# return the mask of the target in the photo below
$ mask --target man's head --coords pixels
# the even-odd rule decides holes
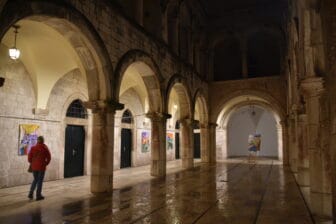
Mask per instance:
[[[44,143],[44,137],[43,136],[39,136],[37,139],[38,143]]]

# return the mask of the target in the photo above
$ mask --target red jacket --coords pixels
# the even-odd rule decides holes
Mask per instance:
[[[41,143],[37,143],[36,145],[32,147],[28,155],[28,160],[30,164],[31,162],[32,170],[35,171],[44,171],[46,170],[46,166],[50,163],[51,157],[50,153],[47,146],[46,145]]]

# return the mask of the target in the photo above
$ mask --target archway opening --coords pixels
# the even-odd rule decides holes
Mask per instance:
[[[202,159],[202,162],[208,162],[210,161],[208,143],[208,112],[205,99],[202,95],[198,92],[194,101],[195,105],[194,106],[194,156],[195,159]]]
[[[216,140],[216,146],[217,160],[224,160],[231,157],[236,157],[247,156],[248,154],[249,135],[261,134],[261,149],[259,153],[260,156],[274,158],[282,161],[284,152],[283,151],[283,128],[281,124],[280,110],[276,106],[265,99],[257,96],[249,95],[235,97],[228,101],[223,107],[217,119]]]
[[[236,157],[240,157],[248,155],[247,147],[248,149],[248,137],[251,135],[261,135],[261,144],[260,151],[258,151],[258,156],[274,158],[279,158],[278,145],[278,137],[277,132],[276,121],[272,112],[270,112],[262,107],[255,105],[246,105],[248,106],[243,106],[234,111],[229,120],[227,126],[227,158]]]
[[[167,135],[171,133],[171,137],[177,137],[180,139],[176,141],[172,138],[172,142],[176,142],[172,149],[167,147],[167,160],[173,160],[178,157],[182,159],[182,165],[185,169],[193,166],[193,121],[191,116],[190,103],[190,98],[188,93],[184,85],[180,83],[175,83],[171,88],[168,97],[168,113],[172,115],[171,119],[167,120]],[[180,151],[176,152],[176,147],[177,145]],[[170,138],[167,136],[167,140]],[[175,144],[178,142],[178,145]]]
[[[70,21],[60,18],[48,16],[37,16],[33,15],[14,22],[20,27],[17,37],[17,47],[21,52],[20,58],[12,61],[8,56],[8,48],[12,47],[14,38],[13,27],[9,28],[2,37],[0,47],[0,70],[6,81],[2,94],[4,103],[17,108],[5,108],[3,112],[4,117],[0,118],[9,121],[9,117],[13,117],[10,121],[21,126],[33,124],[37,127],[36,133],[44,136],[48,145],[52,150],[54,161],[58,161],[51,164],[46,180],[53,180],[71,176],[90,174],[91,138],[89,123],[90,117],[85,109],[73,106],[80,106],[82,102],[76,101],[68,108],[72,101],[78,99],[87,101],[107,97],[109,85],[105,80],[106,75],[102,68],[103,61],[98,46],[103,47],[92,38],[95,34],[88,34],[91,28],[78,27]],[[80,154],[77,148],[71,153],[80,156],[81,171],[75,174],[63,175],[70,170],[65,170],[66,139],[68,135],[66,125],[80,128],[79,135],[72,135],[72,139],[79,138],[85,149]],[[18,178],[7,176],[1,186],[27,184],[28,178]],[[16,163],[26,163],[25,157],[17,157]],[[83,111],[81,118],[74,112],[75,108]],[[13,136],[26,135],[22,130],[16,130],[20,133],[12,133]],[[17,139],[11,138],[12,145],[15,147]],[[8,149],[11,155],[16,149]],[[10,157],[16,158],[14,154]],[[16,100],[12,101],[14,96]]]
[[[114,169],[124,168],[122,157],[124,148],[125,144],[131,148],[131,154],[126,158],[131,158],[131,163],[125,167],[133,166],[132,167],[147,165],[151,163],[151,135],[152,137],[151,123],[150,119],[145,115],[151,111],[159,111],[161,106],[159,91],[157,84],[157,80],[154,71],[145,63],[141,61],[137,61],[128,65],[121,76],[122,77],[119,88],[119,102],[122,103],[127,110],[123,111],[117,111],[115,117],[115,138],[114,147],[115,145]],[[128,123],[122,122],[130,113],[132,117],[132,122]],[[129,139],[131,139],[131,143],[127,144],[123,141],[125,136]]]

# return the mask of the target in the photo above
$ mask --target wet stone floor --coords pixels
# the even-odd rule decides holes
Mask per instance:
[[[288,169],[284,168],[275,161],[269,160],[260,161],[256,164],[249,164],[242,160],[219,162],[215,166],[199,165],[193,169],[174,172],[161,179],[148,179],[130,186],[115,189],[112,195],[92,195],[89,191],[89,177],[82,177],[46,182],[44,188],[45,201],[29,201],[27,197],[28,186],[0,189],[0,224],[7,224],[50,223],[54,224],[107,223],[151,223],[155,224],[204,223],[214,224],[219,223],[235,223],[239,224],[250,223],[297,223],[301,224],[313,223],[310,213],[305,204],[293,175]]]

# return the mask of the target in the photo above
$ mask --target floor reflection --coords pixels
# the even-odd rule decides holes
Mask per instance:
[[[293,176],[288,170],[270,160],[266,160],[253,164],[248,164],[242,159],[235,162],[219,163],[215,166],[201,165],[195,168],[168,175],[164,178],[146,180],[134,185],[114,190],[113,195],[101,195],[95,196],[89,193],[89,178],[75,179],[73,183],[59,181],[51,187],[46,189],[46,200],[40,202],[23,200],[25,192],[11,193],[0,197],[0,223],[45,223],[156,223],[249,223],[313,223],[298,189]],[[15,207],[21,201],[21,207]]]

